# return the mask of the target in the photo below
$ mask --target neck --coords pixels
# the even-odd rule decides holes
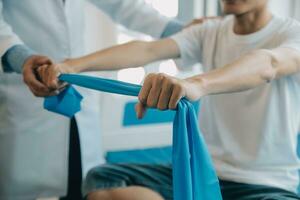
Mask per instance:
[[[271,15],[270,11],[266,8],[250,12],[240,15],[236,15],[235,17],[234,28],[234,32],[241,35],[250,34],[258,31],[264,27],[269,23],[272,18],[272,13]]]

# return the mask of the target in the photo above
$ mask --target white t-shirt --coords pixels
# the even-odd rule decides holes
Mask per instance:
[[[297,155],[297,138],[300,127],[300,75],[296,74],[279,79],[250,90],[237,93],[215,95],[203,97],[199,120],[200,126],[213,159],[218,175],[221,179],[250,184],[257,184],[277,187],[295,192],[299,182],[298,170],[300,169],[300,161]],[[229,16],[222,20],[211,20],[186,30],[172,37],[181,50],[182,66],[188,67],[196,63],[202,63],[204,72],[222,67],[232,62],[246,53],[256,49],[273,49],[279,47],[288,47],[300,51],[300,24],[292,19],[274,16],[267,26],[255,33],[247,35],[236,35],[233,31],[234,16]]]

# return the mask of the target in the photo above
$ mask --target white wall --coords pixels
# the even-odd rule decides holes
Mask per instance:
[[[300,20],[300,0],[270,0],[270,8],[274,14],[282,16],[292,17],[298,20]]]
[[[270,0],[270,8],[274,14],[282,16],[291,16],[293,11],[292,6],[293,0]]]

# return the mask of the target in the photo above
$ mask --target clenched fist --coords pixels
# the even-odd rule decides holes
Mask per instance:
[[[137,118],[142,118],[143,117],[147,107],[152,108],[157,108],[161,110],[172,109],[176,109],[178,102],[184,97],[192,101],[198,100],[203,94],[201,88],[201,84],[199,80],[189,79],[180,79],[163,74],[149,74],[145,79],[143,86],[139,94],[139,102],[136,106]]]
[[[37,72],[38,68],[44,65],[51,65],[53,64],[50,58],[49,58],[45,56],[36,55],[29,57],[25,62],[23,68],[23,79],[25,83],[29,88],[34,95],[38,97],[42,97],[55,95],[58,93],[54,90],[49,89],[46,85],[42,83],[38,76]]]

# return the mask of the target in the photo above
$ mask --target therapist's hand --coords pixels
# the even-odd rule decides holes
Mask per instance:
[[[44,65],[38,68],[37,71],[38,76],[43,84],[48,88],[51,90],[55,90],[59,92],[59,91],[63,90],[66,85],[66,83],[61,82],[58,80],[58,76],[63,73],[74,73],[74,71],[72,71],[72,67],[69,63],[70,60],[67,60],[62,63],[57,64],[45,65]]]
[[[137,118],[143,118],[147,108],[157,108],[163,110],[171,109],[173,110],[177,108],[177,105],[182,98],[184,97],[191,101],[195,101],[199,99],[204,95],[201,89],[201,84],[193,79],[180,79],[163,74],[149,74],[145,79],[143,86],[139,94],[139,101],[136,107]]]
[[[30,57],[25,61],[25,62],[23,66],[23,79],[25,83],[29,88],[34,95],[38,97],[43,97],[56,95],[58,92],[49,88],[44,84],[42,82],[39,78],[37,71],[41,66],[46,65],[52,65],[53,63],[49,57],[39,55],[35,55]]]

